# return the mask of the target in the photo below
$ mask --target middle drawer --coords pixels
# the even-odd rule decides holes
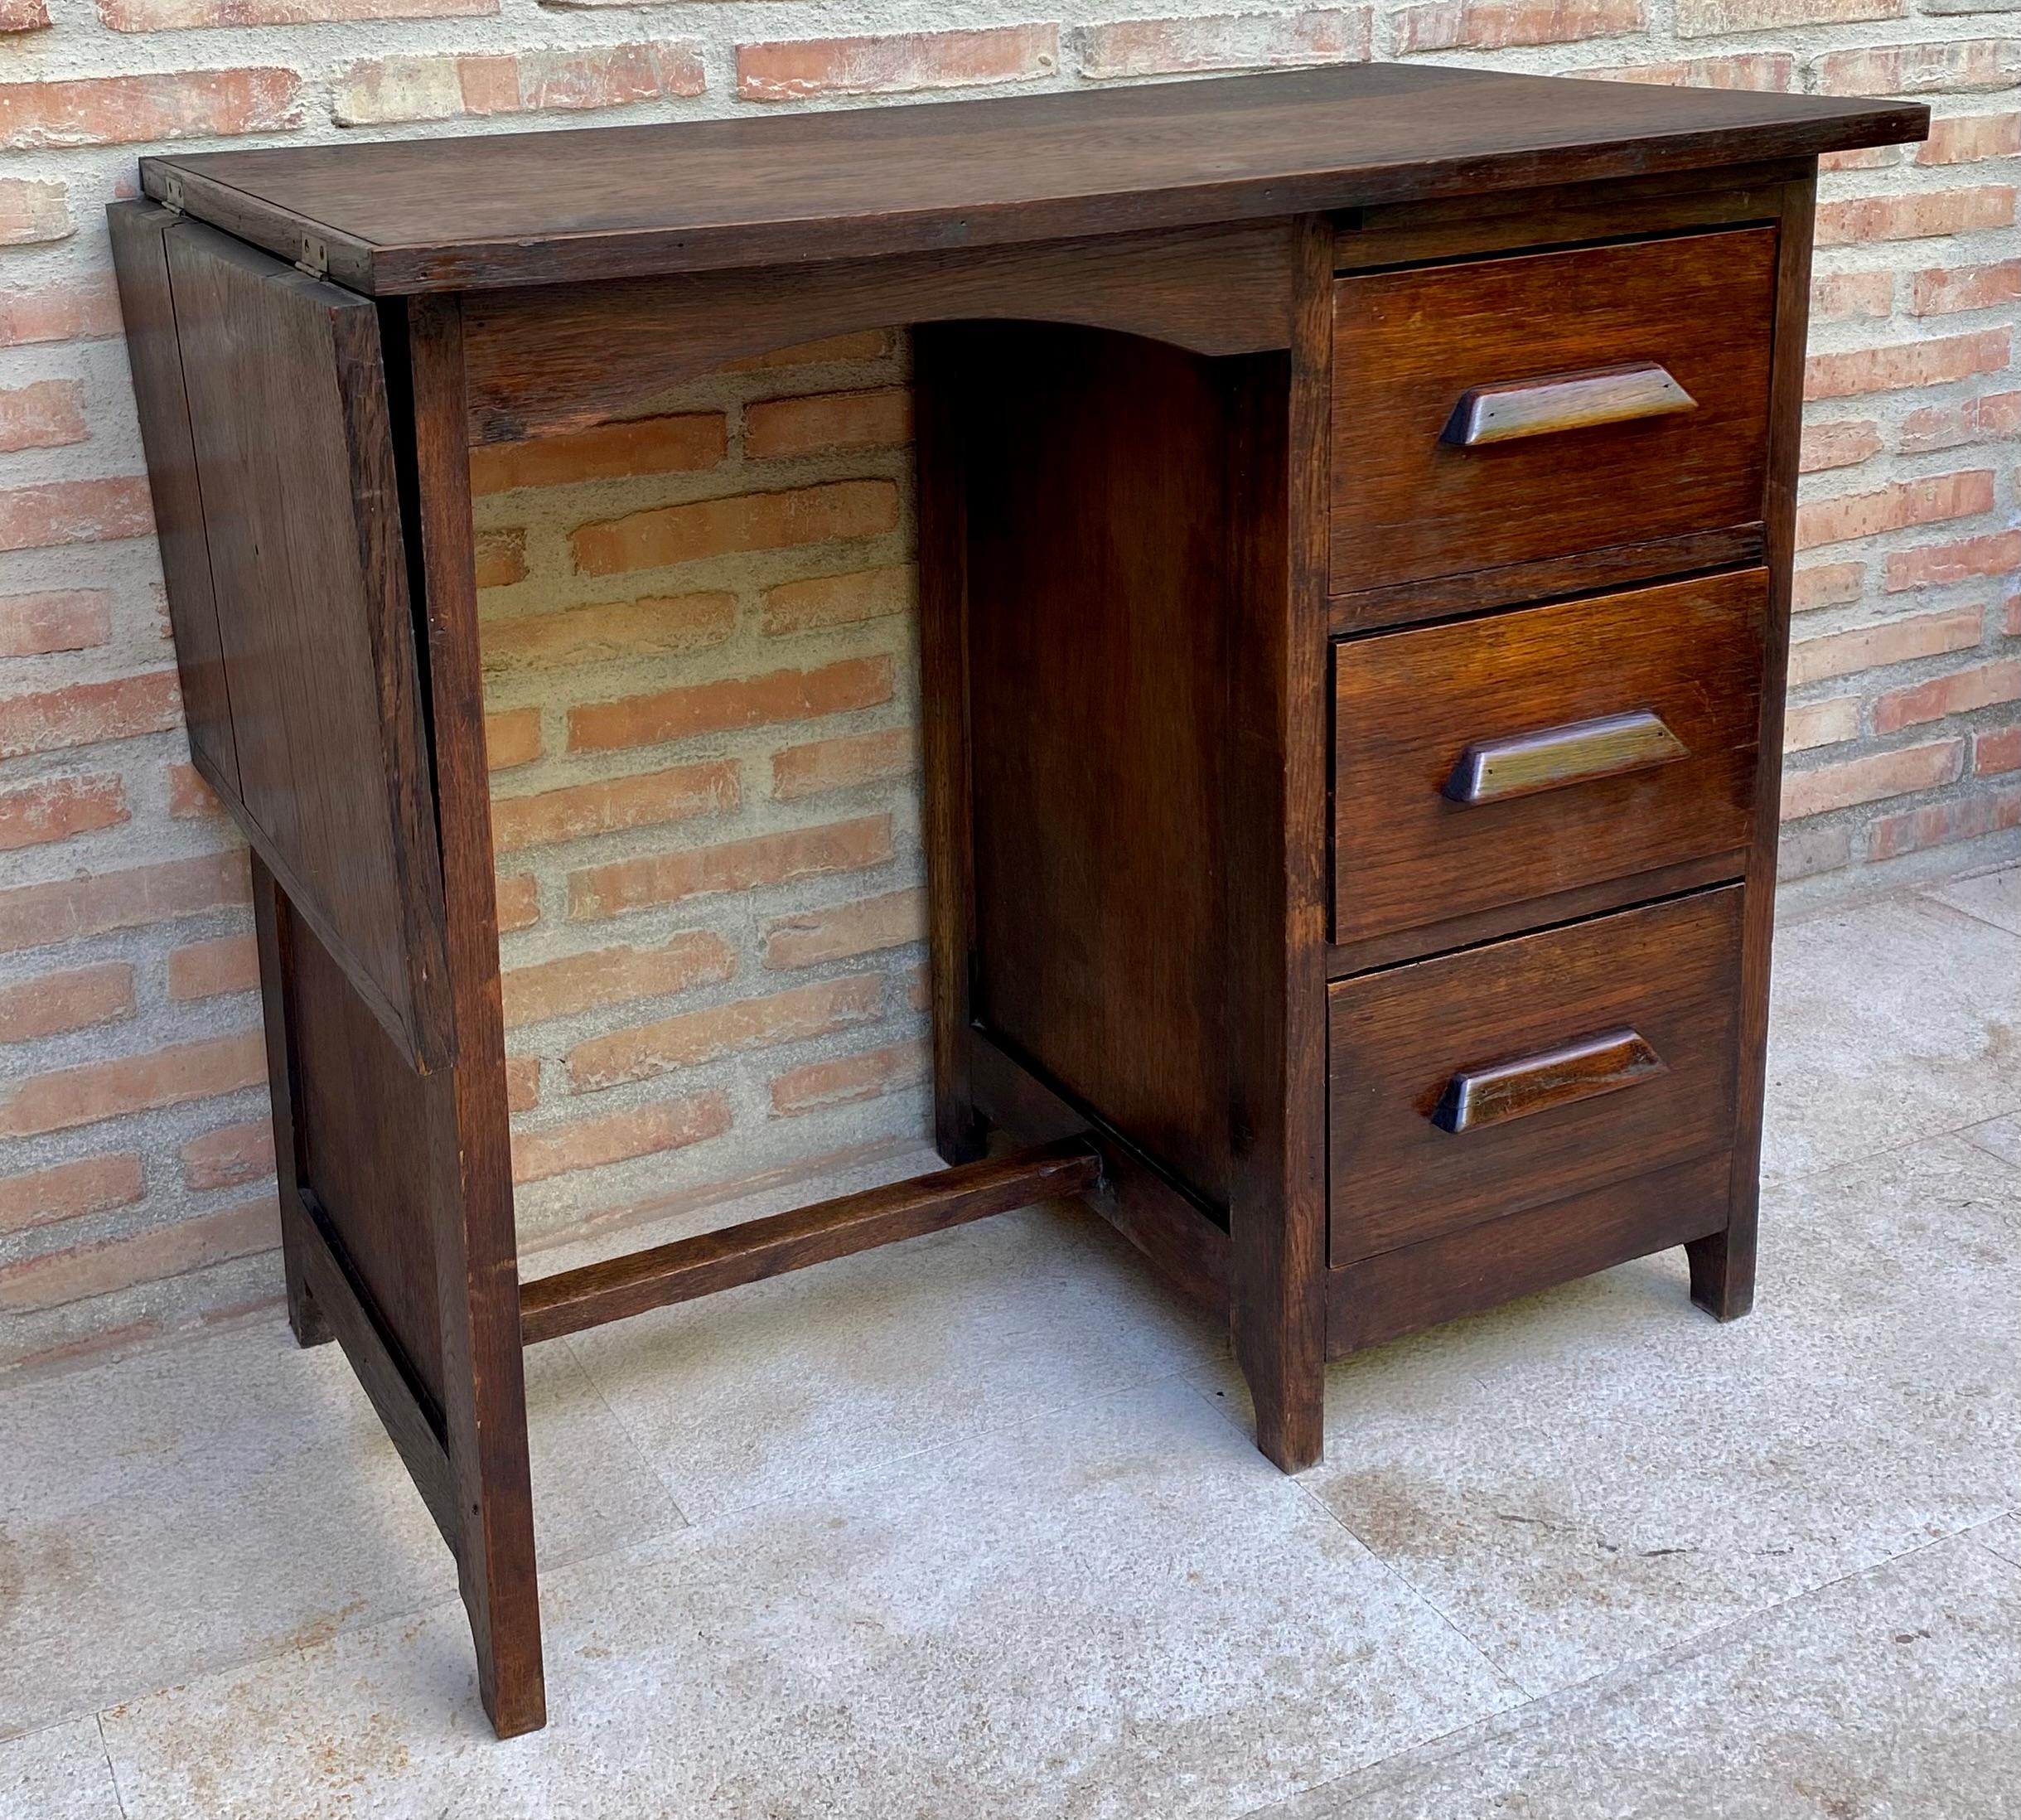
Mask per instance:
[[[1757,766],[1767,575],[1758,569],[1350,641],[1335,646],[1333,941],[1342,945],[1443,924],[1611,880],[1730,854],[1734,877],[1749,836]],[[1466,940],[1495,930],[1460,930]]]

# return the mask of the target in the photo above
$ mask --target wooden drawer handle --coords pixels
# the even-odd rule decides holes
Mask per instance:
[[[1621,1090],[1666,1071],[1666,1065],[1639,1033],[1626,1028],[1530,1057],[1453,1075],[1431,1118],[1440,1130],[1458,1135]]]
[[[1492,802],[1659,766],[1689,756],[1689,750],[1653,710],[1641,709],[1493,740],[1472,743],[1463,749],[1441,792],[1455,803],[1471,805]]]
[[[1694,410],[1698,404],[1664,366],[1656,362],[1637,362],[1473,388],[1463,394],[1443,432],[1442,441],[1467,448]]]

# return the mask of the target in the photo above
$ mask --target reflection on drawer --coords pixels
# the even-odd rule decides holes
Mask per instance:
[[[1776,254],[1776,232],[1763,227],[1344,278],[1335,284],[1331,585],[1336,593],[1358,592],[1753,524],[1762,515]],[[1409,616],[1409,605],[1371,605],[1370,624]]]
[[[1337,1266],[1728,1147],[1733,1137],[1742,888],[1729,887],[1337,983],[1329,994],[1331,1262]]]
[[[1703,858],[1738,853],[1747,845],[1755,778],[1767,574],[1752,570],[1447,624],[1376,635],[1337,645],[1333,941],[1342,944],[1434,924]]]

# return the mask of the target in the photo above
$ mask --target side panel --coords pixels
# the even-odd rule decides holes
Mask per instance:
[[[229,697],[239,809],[245,830],[302,918],[408,1058],[425,1072],[451,1056],[442,892],[377,312],[373,305],[186,220],[163,235],[215,610],[217,649]],[[203,665],[201,603],[189,581],[176,618],[197,627],[196,661]]]

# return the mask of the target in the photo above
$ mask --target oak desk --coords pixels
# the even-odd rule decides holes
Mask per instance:
[[[501,1735],[544,1720],[520,1348],[531,1342],[1046,1197],[1083,1191],[1187,1292],[1226,1312],[1266,1455],[1289,1470],[1318,1458],[1325,1358],[1654,1249],[1686,1246],[1696,1300],[1728,1318],[1750,1300],[1788,583],[1816,157],[1923,135],[1922,107],[1386,66],[893,109],[144,159],[143,198],[110,211],[195,762],[251,842],[291,1321],[302,1343],[341,1340],[457,1557],[487,1710]],[[469,446],[593,424],[689,375],[777,346],[895,323],[915,336],[936,1136],[944,1173],[539,1281],[518,1279],[467,477]]]

